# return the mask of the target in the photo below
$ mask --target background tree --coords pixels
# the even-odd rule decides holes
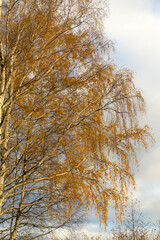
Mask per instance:
[[[1,230],[12,240],[16,239],[17,231],[27,227],[43,230],[45,234],[68,224],[77,219],[76,211],[83,205],[88,209],[94,206],[101,221],[107,226],[107,210],[110,203],[114,204],[116,210],[121,212],[125,203],[128,183],[135,184],[131,164],[137,162],[136,151],[137,146],[147,147],[150,136],[148,127],[139,126],[138,119],[139,113],[144,112],[144,101],[140,92],[135,87],[132,73],[126,69],[118,69],[110,57],[112,43],[103,36],[102,20],[107,6],[106,1],[80,0],[4,0],[0,2],[1,23],[0,34],[0,143],[1,148],[0,161],[0,223],[5,225]]]
[[[121,225],[118,225],[117,228],[112,230],[113,234],[113,239],[116,240],[141,240],[149,240],[153,239],[154,235],[153,230],[154,232],[150,219],[148,220],[149,219],[146,220],[140,207],[140,202],[139,204],[138,200],[131,200],[125,210],[125,218]]]

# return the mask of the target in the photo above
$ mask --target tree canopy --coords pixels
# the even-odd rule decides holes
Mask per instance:
[[[132,73],[129,69],[118,68],[111,57],[113,46],[111,41],[104,36],[103,27],[103,21],[107,8],[107,2],[102,0],[4,0],[0,2],[1,7],[0,46],[0,139],[1,148],[0,161],[0,223],[5,225],[1,230],[13,240],[19,231],[27,226],[50,231],[66,225],[77,220],[77,209],[82,206],[88,209],[94,207],[100,219],[107,226],[107,214],[109,204],[114,204],[116,210],[123,210],[123,206],[126,199],[126,195],[129,184],[134,184],[134,177],[131,165],[137,162],[136,150],[140,146],[147,148],[150,136],[148,126],[140,126],[138,120],[139,114],[144,112],[144,100],[140,91],[136,89]]]

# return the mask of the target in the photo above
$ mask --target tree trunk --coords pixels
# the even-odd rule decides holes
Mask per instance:
[[[3,157],[3,143],[1,142],[3,137],[2,134],[2,130],[3,114],[2,110],[4,101],[4,93],[5,75],[5,66],[4,59],[3,48],[2,41],[1,30],[1,26],[0,29],[0,73],[1,71],[0,80],[0,216],[2,211],[3,197],[4,182],[5,176],[5,171],[6,167],[4,158]],[[4,1],[0,0],[0,24],[1,22],[1,16],[2,2]]]

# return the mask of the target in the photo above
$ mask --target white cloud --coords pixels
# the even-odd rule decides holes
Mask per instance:
[[[153,71],[158,71],[159,67],[160,57],[160,49],[159,45],[160,39],[160,33],[159,29],[160,23],[160,15],[155,15],[152,11],[152,7],[153,1],[138,0],[134,1],[129,0],[122,0],[120,1],[116,0],[112,0],[110,4],[110,15],[106,22],[106,31],[111,38],[116,41],[116,45],[125,55],[128,63],[133,65],[136,71],[140,71],[147,70],[147,74],[150,74],[152,77]]]
[[[157,140],[160,138],[160,111],[159,107],[160,103],[160,70],[159,72],[160,64],[160,1],[156,0],[110,0],[110,14],[105,23],[106,31],[107,35],[116,43],[115,47],[117,52],[116,56],[119,64],[127,66],[135,72],[135,80],[136,86],[142,90],[147,105],[146,109],[147,111],[146,120],[153,129],[157,142],[152,149],[147,153],[141,153],[141,160],[140,169],[136,176],[137,182],[137,188],[135,195],[142,201],[142,205],[146,213],[147,212],[156,219],[160,211],[160,145]]]

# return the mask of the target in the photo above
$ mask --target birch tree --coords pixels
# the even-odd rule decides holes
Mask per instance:
[[[153,224],[150,218],[146,219],[140,206],[140,202],[137,200],[130,199],[129,203],[125,210],[125,218],[121,225],[118,224],[112,231],[113,233],[113,240],[147,240],[154,239],[154,233]]]
[[[112,44],[103,34],[103,20],[108,4],[102,0],[97,1],[91,0],[1,0],[0,16],[1,20],[0,33],[0,66],[1,70],[0,81],[0,142],[1,146],[0,163],[0,211],[1,231],[11,240],[16,239],[17,233],[26,227],[37,228],[47,233],[77,220],[77,209],[84,205],[88,209],[95,208],[100,219],[107,227],[107,209],[110,204],[114,205],[116,212],[122,212],[126,198],[127,189],[130,184],[135,184],[132,169],[132,165],[138,162],[136,155],[137,145],[147,149],[150,136],[148,127],[139,125],[138,119],[140,114],[144,112],[144,101],[140,91],[135,88],[132,72],[127,69],[119,69],[111,58]]]

